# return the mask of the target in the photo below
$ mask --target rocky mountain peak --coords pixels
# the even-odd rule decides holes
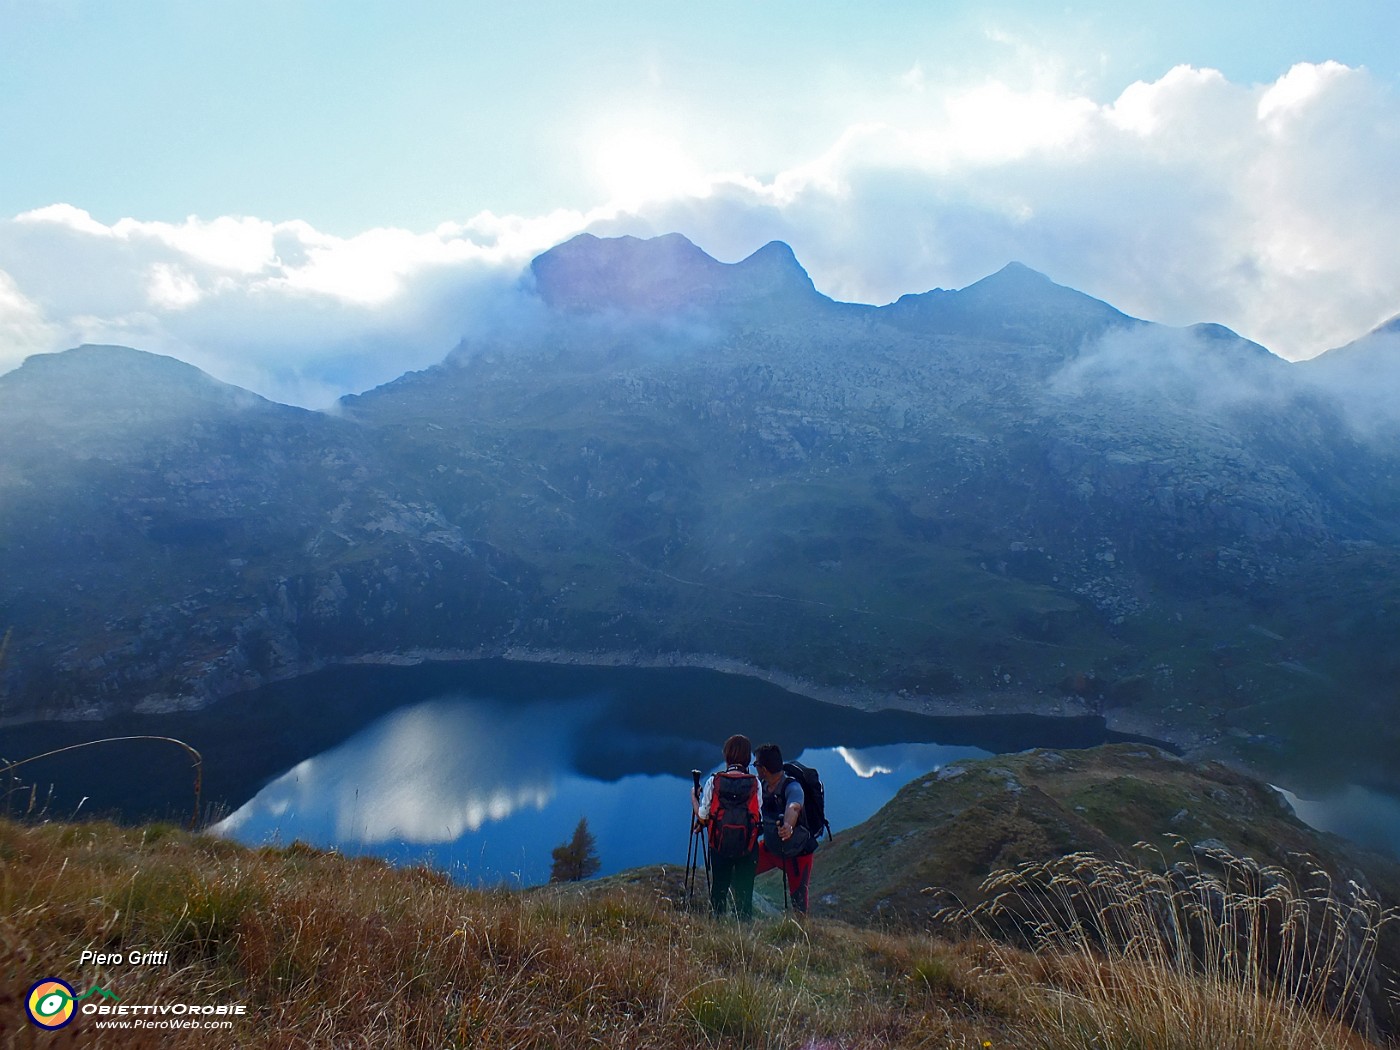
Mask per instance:
[[[1006,308],[1014,305],[1023,308],[1028,306],[1099,310],[1118,312],[1101,301],[1074,289],[1058,284],[1045,275],[1021,263],[1013,261],[994,273],[960,290],[956,295],[965,304]]]
[[[30,396],[60,395],[69,402],[94,398],[110,403],[127,397],[149,402],[168,399],[227,400],[261,399],[239,388],[223,383],[194,366],[170,357],[117,345],[84,344],[65,351],[33,355],[14,371],[0,378],[0,391],[11,396],[21,391]]]
[[[669,234],[647,240],[634,237],[600,238],[590,234],[582,234],[538,256],[530,265],[538,294],[550,307],[568,311],[593,311],[611,309],[644,313],[666,313],[689,308],[724,306],[792,296],[817,297],[811,281],[788,245],[774,240],[738,263],[726,264],[714,259],[682,235]]]
[[[1056,289],[1065,290],[1044,274],[1018,261],[1011,261],[994,273],[963,289],[964,293],[994,293],[1000,295],[1011,293],[1023,294],[1028,292],[1040,294],[1052,293]]]
[[[1244,362],[1265,362],[1269,364],[1280,364],[1282,360],[1265,346],[1245,338],[1226,326],[1215,323],[1199,323],[1188,326],[1185,330],[1204,346],[1212,347],[1225,354],[1232,354],[1235,359]]]
[[[112,437],[129,427],[205,417],[261,407],[272,408],[275,404],[251,392],[220,381],[196,367],[170,357],[121,346],[85,344],[69,350],[31,356],[19,368],[0,377],[0,406],[18,431],[49,427],[54,433],[102,435]],[[278,406],[287,413],[299,413],[303,410]]]
[[[1109,327],[1135,324],[1134,320],[1106,303],[1056,282],[1025,265],[1014,261],[985,278],[957,291],[937,289],[921,294],[906,295],[881,310],[885,317],[897,325],[930,334],[943,333],[962,335],[994,336],[1014,342],[1054,343],[1064,352],[1073,352],[1086,339],[1099,335]]]
[[[798,261],[791,247],[784,242],[775,240],[769,242],[735,265],[747,278],[766,277],[784,285],[791,284],[800,285],[808,289],[812,289],[812,283],[806,271]]]

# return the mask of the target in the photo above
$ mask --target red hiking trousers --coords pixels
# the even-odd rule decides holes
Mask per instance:
[[[791,858],[781,858],[769,851],[761,840],[758,849],[757,875],[773,869],[783,869],[786,873],[789,897],[795,910],[804,913],[808,910],[808,893],[814,853]]]

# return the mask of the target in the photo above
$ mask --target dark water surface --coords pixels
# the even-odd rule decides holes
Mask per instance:
[[[1285,789],[1280,789],[1300,819],[1314,828],[1340,835],[1359,845],[1400,859],[1400,798],[1362,785],[1351,784],[1317,797],[1303,797]]]
[[[205,711],[88,723],[13,727],[0,734],[0,755],[11,760],[93,738],[148,733],[184,739],[204,755],[202,803],[223,817],[216,830],[248,844],[300,841],[407,862],[429,861],[464,881],[536,883],[548,879],[551,849],[569,838],[580,817],[588,817],[605,873],[647,863],[684,862],[688,842],[690,770],[716,767],[723,738],[744,731],[756,744],[771,740],[820,770],[827,790],[829,820],[838,831],[868,818],[906,782],[955,759],[1036,747],[1083,748],[1116,739],[1098,719],[936,718],[896,712],[867,713],[814,701],[753,678],[702,670],[581,667],[488,660],[409,667],[340,667],[230,698]],[[189,756],[167,742],[135,741],[96,746],[36,762],[19,771],[25,789],[6,796],[10,813],[38,806],[54,817],[106,813],[127,820],[190,820],[194,797]]]

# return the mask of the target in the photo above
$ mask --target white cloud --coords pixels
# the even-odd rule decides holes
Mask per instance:
[[[1305,357],[1350,340],[1400,310],[1400,201],[1390,188],[1400,161],[1400,112],[1393,90],[1363,70],[1330,63],[1296,66],[1272,85],[1234,85],[1218,72],[1178,66],[1153,83],[1135,83],[1106,104],[1042,88],[1018,92],[994,83],[931,101],[922,122],[855,124],[824,156],[757,186],[729,182],[704,201],[674,200],[645,206],[635,223],[648,230],[676,228],[731,258],[775,235],[789,240],[821,290],[842,298],[884,303],[906,292],[966,285],[1015,258],[1141,317],[1176,324],[1220,322],[1288,357]],[[754,228],[747,241],[735,234],[747,224]]]
[[[1097,113],[1097,107],[1087,99],[1061,96],[1048,91],[1017,92],[1000,83],[991,83],[954,95],[945,103],[948,119],[946,134],[953,155],[979,164],[1011,162],[1039,151],[1061,148],[1072,143],[1083,134],[1089,122]]]
[[[81,209],[65,203],[58,203],[21,214],[15,221],[22,224],[41,224],[46,223],[70,229],[97,237],[115,237],[114,231],[92,218],[90,214]]]
[[[7,371],[21,363],[26,356],[52,349],[57,335],[52,326],[45,321],[39,308],[22,293],[11,276],[0,268],[0,373]]]
[[[377,228],[346,239],[323,233],[304,222],[273,223],[253,218],[188,219],[180,224],[123,219],[109,226],[65,203],[30,212],[0,224],[0,332],[0,368],[13,367],[30,353],[62,349],[84,342],[116,342],[175,356],[277,400],[316,406],[439,361],[483,318],[498,319],[511,304],[519,271],[532,255],[575,233],[589,220],[566,211],[529,219],[482,214],[463,224],[445,223],[427,234]]]
[[[155,263],[149,271],[148,297],[155,306],[175,310],[193,305],[203,297],[204,291],[192,275],[175,265],[168,263]]]
[[[1298,65],[1270,85],[1234,84],[1216,71],[1181,66],[1103,102],[1054,88],[1045,77],[1024,91],[991,80],[954,89],[933,85],[917,65],[822,153],[775,172],[699,176],[680,138],[600,141],[600,157],[612,157],[616,200],[593,211],[510,217],[487,212],[425,232],[381,228],[339,238],[306,224],[237,217],[167,223],[124,219],[108,226],[71,204],[55,204],[0,224],[0,369],[27,353],[96,340],[120,341],[185,358],[219,376],[279,399],[318,404],[438,360],[483,317],[508,318],[517,275],[532,255],[586,228],[602,234],[682,232],[722,259],[736,260],[773,238],[789,241],[820,289],[836,297],[878,303],[933,287],[961,287],[1017,259],[1138,316],[1174,324],[1218,321],[1288,357],[1306,356],[1348,341],[1400,310],[1400,202],[1391,187],[1400,163],[1400,111],[1392,88],[1363,70],[1330,62]]]
[[[1311,100],[1323,94],[1331,83],[1344,81],[1353,71],[1338,62],[1328,61],[1320,64],[1300,63],[1292,68],[1274,84],[1262,93],[1257,106],[1258,117],[1263,121],[1280,122],[1287,119],[1290,114],[1305,109]]]
[[[1123,91],[1114,102],[1101,108],[1103,115],[1110,126],[1134,133],[1140,142],[1157,152],[1199,149],[1201,136],[1209,136],[1221,127],[1221,112],[1248,105],[1247,93],[1230,84],[1217,70],[1176,66],[1155,83],[1136,82]],[[1211,113],[1215,118],[1207,123],[1201,119]]]

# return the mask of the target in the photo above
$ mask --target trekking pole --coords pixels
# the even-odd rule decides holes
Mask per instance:
[[[684,880],[684,888],[685,902],[688,909],[692,901],[695,870],[695,821],[693,818],[688,839],[688,848]]]
[[[712,888],[712,876],[711,861],[708,844],[708,834],[703,827],[700,833],[701,851],[703,856],[706,880],[707,894]]]
[[[685,893],[687,909],[692,908],[698,867],[703,862],[706,875],[707,892],[711,884],[710,862],[708,854],[706,829],[702,823],[693,816],[688,849]],[[700,770],[692,769],[693,784],[697,799],[700,788]]]
[[[693,897],[697,858],[696,849],[696,840],[697,820],[692,814],[692,819],[689,829],[687,858],[686,863],[684,887],[685,901],[688,910],[693,903]],[[693,769],[692,773],[697,792],[699,779],[698,771]]]
[[[688,905],[693,898],[699,869],[702,863],[705,871],[707,892],[711,884],[711,873],[708,852],[708,833],[706,827],[697,821],[693,821],[688,853],[685,890]]]

